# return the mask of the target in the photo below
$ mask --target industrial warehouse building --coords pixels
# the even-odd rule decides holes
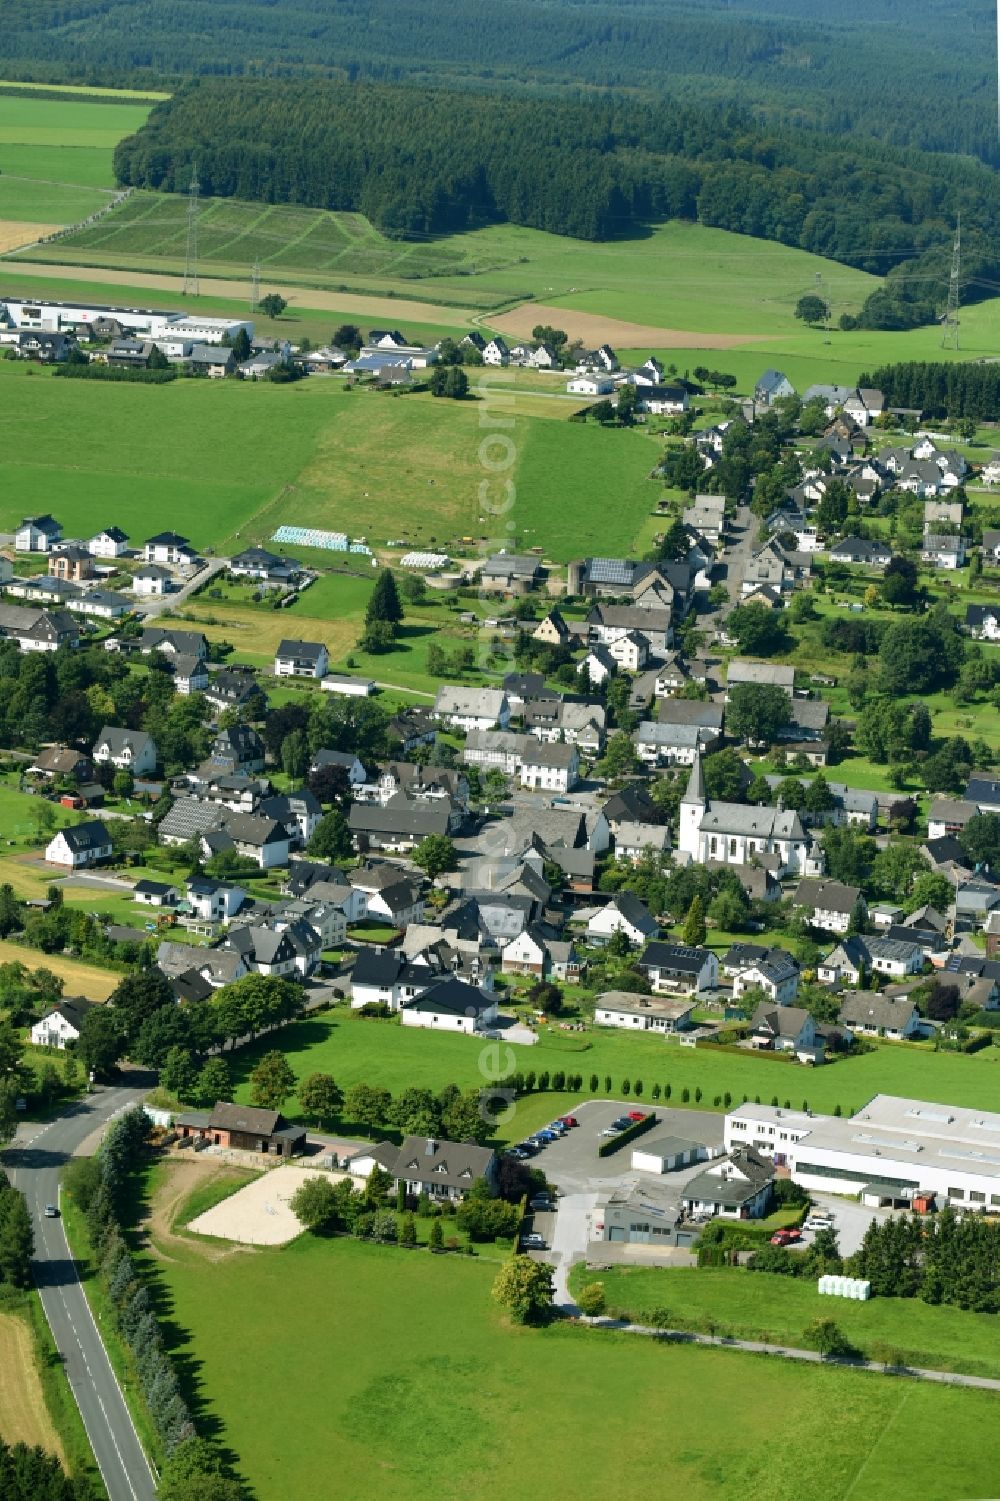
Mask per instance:
[[[789,1169],[793,1180],[810,1190],[859,1195],[866,1205],[918,1206],[931,1200],[969,1210],[1000,1209],[1000,1114],[879,1094],[849,1119],[746,1103],[725,1116],[725,1142],[728,1151],[745,1144]]]

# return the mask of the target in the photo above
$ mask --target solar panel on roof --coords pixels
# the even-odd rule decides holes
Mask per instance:
[[[594,583],[622,584],[627,585],[631,583],[634,572],[635,565],[627,560],[611,558],[594,558],[589,561],[588,572],[589,580]]]

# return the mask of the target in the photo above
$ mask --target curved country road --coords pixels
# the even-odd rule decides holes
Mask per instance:
[[[139,1101],[150,1081],[140,1074],[137,1079],[93,1094],[69,1108],[66,1113],[49,1123],[23,1122],[15,1139],[4,1155],[9,1178],[26,1197],[35,1237],[33,1270],[44,1310],[111,1501],[155,1501],[156,1484],[76,1272],[60,1218],[45,1218],[44,1205],[58,1203],[60,1173],[65,1163],[89,1136],[99,1132],[114,1116]]]

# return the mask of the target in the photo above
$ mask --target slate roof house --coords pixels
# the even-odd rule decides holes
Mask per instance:
[[[96,819],[59,830],[44,850],[46,862],[78,869],[96,864],[110,857],[113,849],[111,837],[103,823]]]
[[[319,679],[323,677],[329,667],[329,659],[326,647],[320,643],[286,639],[280,642],[276,652],[274,663],[274,673],[276,677],[290,676]]]
[[[735,1147],[728,1158],[714,1163],[686,1183],[682,1195],[682,1203],[689,1214],[708,1214],[734,1219],[758,1218],[765,1213],[771,1196],[775,1165],[750,1146]]]
[[[433,1199],[460,1200],[478,1179],[484,1179],[492,1186],[496,1184],[497,1164],[495,1153],[489,1148],[476,1145],[420,1136],[407,1136],[398,1150],[392,1147],[396,1159],[387,1170],[392,1173],[395,1184],[403,1183],[407,1193],[417,1196],[424,1194]],[[363,1159],[365,1152],[357,1155]]]
[[[234,1149],[287,1158],[304,1151],[307,1131],[299,1126],[286,1125],[280,1112],[220,1101],[209,1111],[191,1111],[175,1117],[175,1127],[182,1138],[202,1138],[223,1149]]]
[[[870,992],[858,992],[845,996],[839,1015],[838,1022],[852,1033],[885,1038],[892,1040],[905,1040],[919,1034],[921,1030],[920,1016],[913,1001],[905,997],[897,998]]]
[[[47,1008],[42,1018],[30,1028],[31,1043],[35,1046],[49,1046],[62,1050],[78,1040],[86,1014],[97,1004],[82,997],[63,998],[57,1003]]]
[[[635,966],[646,974],[655,992],[676,993],[680,991],[698,994],[716,989],[718,982],[718,958],[711,950],[685,944],[654,941],[649,943]]]

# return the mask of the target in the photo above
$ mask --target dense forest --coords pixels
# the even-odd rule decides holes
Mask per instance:
[[[364,213],[386,233],[402,236],[451,232],[503,220],[592,241],[634,234],[648,221],[681,218],[793,245],[889,278],[869,300],[860,319],[868,327],[906,327],[935,319],[946,284],[955,219],[963,214],[965,300],[993,295],[1000,276],[993,242],[1000,225],[1000,185],[992,171],[973,161],[940,158],[794,129],[757,126],[743,111],[700,112],[673,101],[551,99],[314,80],[290,102],[288,84],[278,81],[201,79],[156,107],[143,130],[119,143],[114,164],[122,184],[184,192],[196,161],[203,193]]]
[[[299,76],[313,74],[495,89],[609,88],[714,103],[740,102],[773,124],[803,124],[834,132],[859,132],[894,145],[973,154],[1000,166],[996,126],[993,8],[984,0],[854,0],[824,9],[811,0],[463,0],[460,5],[433,0],[4,0],[0,60],[6,76],[110,83],[171,81],[194,74]]]
[[[1000,414],[1000,365],[975,363],[909,362],[880,367],[859,377],[859,385],[876,387],[884,392],[887,405],[921,410],[928,417],[953,418],[969,417],[979,420],[994,421]]]

